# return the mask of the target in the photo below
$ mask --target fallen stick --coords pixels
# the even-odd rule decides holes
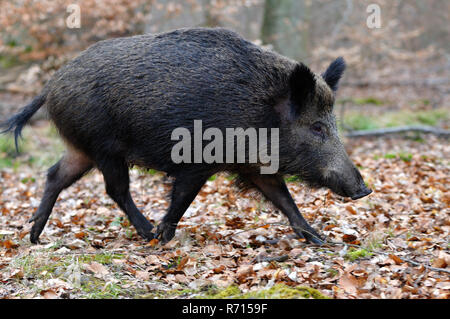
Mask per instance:
[[[422,133],[433,134],[437,136],[446,138],[450,137],[450,131],[444,129],[428,126],[401,126],[403,127],[384,128],[380,129],[368,130],[362,130],[350,131],[344,135],[349,138],[368,137],[372,137],[388,135],[409,132],[417,132]]]

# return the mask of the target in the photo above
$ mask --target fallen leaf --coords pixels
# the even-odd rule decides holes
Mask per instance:
[[[1,242],[3,247],[5,247],[7,249],[13,249],[18,247],[18,244],[15,243],[11,240],[9,239]]]
[[[391,259],[395,262],[395,264],[399,265],[405,262],[400,258],[397,256],[393,254],[390,254],[389,257]]]
[[[440,251],[438,257],[433,262],[432,266],[438,268],[445,268],[450,265],[450,255],[444,252],[445,251]]]
[[[358,280],[352,275],[349,273],[344,273],[339,279],[338,281],[339,287],[343,289],[346,292],[350,294],[354,294],[357,292],[357,288],[359,284]]]
[[[48,289],[46,290],[42,290],[40,293],[40,295],[44,297],[44,299],[57,299],[59,297],[57,293],[57,292],[52,289]]]
[[[355,209],[354,210],[353,206],[349,205],[347,207],[346,205],[346,210],[349,212],[353,215],[357,215],[357,213]]]
[[[150,240],[148,244],[148,245],[152,247],[156,247],[159,242],[160,241],[156,238],[155,238],[151,240]]]
[[[107,268],[103,265],[97,262],[94,261],[89,264],[84,264],[83,267],[84,269],[89,271],[93,273],[97,277],[102,277],[108,274],[109,272]]]
[[[150,273],[147,271],[136,271],[135,275],[136,277],[137,278],[145,281],[149,280],[150,276]]]
[[[343,241],[347,243],[351,243],[355,241],[358,238],[355,235],[345,234],[343,236]]]
[[[77,234],[76,232],[74,236],[78,239],[82,239],[86,237],[88,235],[84,232],[78,232]]]

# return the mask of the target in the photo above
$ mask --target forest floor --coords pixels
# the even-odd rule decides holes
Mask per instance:
[[[254,191],[240,192],[233,184],[232,176],[219,175],[207,182],[180,222],[174,239],[163,247],[155,240],[148,242],[141,239],[116,205],[105,193],[102,175],[97,171],[93,171],[62,193],[43,232],[40,245],[30,244],[28,234],[32,225],[27,222],[39,205],[47,168],[58,159],[63,149],[54,129],[45,121],[39,121],[24,130],[25,140],[21,143],[22,155],[15,157],[11,140],[2,139],[0,154],[0,298],[279,298],[450,298],[450,263],[449,244],[450,218],[450,146],[447,140],[432,136],[396,137],[377,139],[354,139],[346,141],[347,150],[374,193],[358,201],[344,199],[324,189],[310,190],[294,179],[288,179],[288,186],[300,210],[310,224],[333,243],[319,247],[295,238],[286,218]],[[138,207],[153,224],[158,224],[168,206],[170,180],[159,172],[131,169],[131,193]]]
[[[0,135],[0,298],[323,298],[450,298],[450,292],[450,147],[448,140],[429,135],[420,135],[344,140],[348,152],[374,193],[358,201],[344,199],[324,189],[316,190],[309,189],[293,178],[288,178],[288,186],[301,212],[313,227],[328,238],[329,244],[321,247],[307,244],[295,238],[286,218],[254,191],[241,192],[233,184],[233,176],[220,175],[208,181],[180,222],[175,238],[163,247],[156,241],[146,242],[140,238],[116,204],[106,195],[101,173],[93,171],[62,193],[42,234],[40,246],[29,243],[30,218],[40,203],[47,169],[59,159],[64,149],[55,129],[40,114],[34,124],[24,129],[24,140],[20,143],[21,155],[16,155],[12,138]],[[390,82],[385,79],[379,83],[363,87],[342,86],[336,106],[341,125],[351,129],[362,130],[405,125],[430,125],[448,129],[450,125],[448,84],[441,87],[388,84],[400,81],[396,72]],[[138,207],[153,224],[157,225],[167,209],[170,180],[160,172],[131,169],[131,193]],[[26,71],[22,68],[4,74],[0,79],[0,120],[12,114],[43,86],[32,76],[18,77],[18,74],[34,74],[37,67],[33,66]]]

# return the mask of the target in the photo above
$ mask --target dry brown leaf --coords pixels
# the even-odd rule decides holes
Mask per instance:
[[[240,265],[236,272],[236,275],[239,281],[241,282],[245,281],[246,278],[252,274],[254,274],[253,267],[253,265]]]
[[[357,237],[355,235],[345,234],[343,236],[343,241],[347,243],[351,243],[355,241],[356,241]]]
[[[138,279],[146,281],[149,280],[150,276],[150,273],[147,271],[136,271],[135,275]]]
[[[18,247],[18,244],[15,243],[11,240],[9,239],[1,242],[2,246],[6,248],[7,249],[13,249]]]
[[[190,257],[186,256],[182,258],[177,266],[177,270],[180,271],[183,269],[189,260],[189,258]]]
[[[42,290],[40,293],[41,297],[42,295],[44,299],[58,299],[59,297],[58,293],[54,290],[52,289],[48,289],[46,290]]]
[[[399,265],[405,262],[399,257],[393,254],[390,254],[389,257],[391,259],[395,262],[395,264]]]
[[[445,251],[440,251],[438,257],[433,262],[432,266],[438,268],[445,268],[449,266],[450,266],[450,255],[444,252]]]
[[[346,206],[346,210],[352,214],[353,215],[357,215],[357,213],[355,209],[352,207],[354,206],[348,205]]]
[[[354,276],[347,272],[348,273],[345,273],[340,277],[338,281],[339,287],[349,294],[356,294],[359,283],[357,279]]]
[[[74,236],[78,239],[82,239],[86,237],[88,235],[84,232],[78,232],[77,234],[76,232]]]
[[[109,274],[109,272],[107,268],[103,265],[97,262],[94,261],[89,264],[84,264],[83,267],[86,270],[91,272],[97,277],[102,277],[108,274]]]

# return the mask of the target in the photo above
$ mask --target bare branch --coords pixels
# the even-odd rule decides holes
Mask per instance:
[[[345,136],[350,138],[365,137],[374,137],[395,134],[410,132],[417,132],[422,133],[433,134],[437,136],[446,138],[450,137],[450,131],[443,129],[430,126],[403,126],[399,127],[385,128],[380,129],[368,130],[363,130],[351,131],[345,134]]]

